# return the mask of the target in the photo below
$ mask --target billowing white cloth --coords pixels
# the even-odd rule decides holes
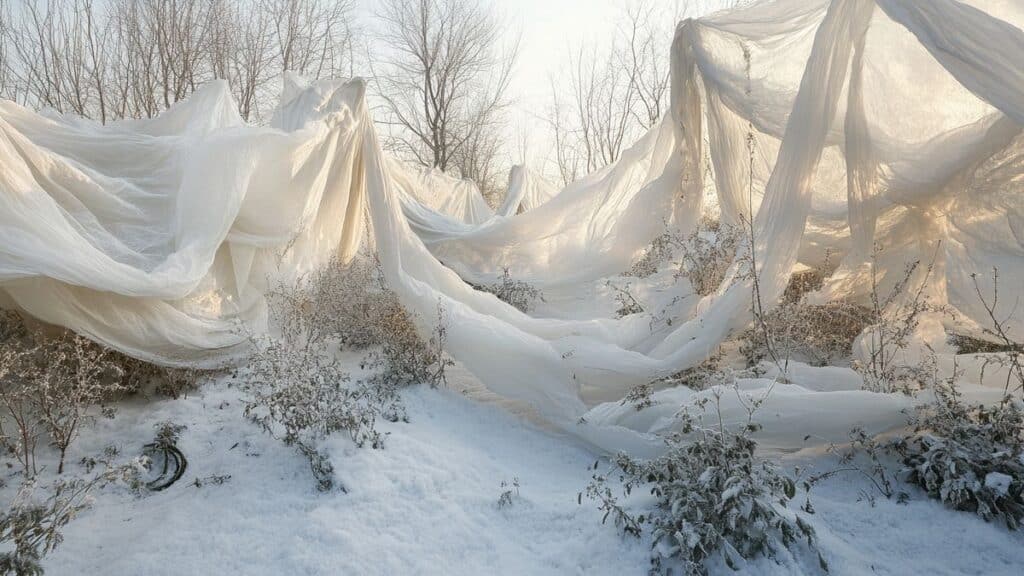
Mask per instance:
[[[666,225],[683,232],[694,229],[702,212],[707,172],[723,219],[734,224],[754,211],[755,253],[765,302],[778,299],[796,263],[819,264],[827,251],[842,257],[840,269],[818,297],[864,296],[873,242],[885,248],[878,258],[883,284],[893,282],[910,259],[933,260],[932,296],[956,308],[966,323],[986,321],[969,275],[976,271],[984,290],[990,268],[998,266],[1004,291],[1024,287],[1024,31],[1024,6],[1013,0],[776,0],[679,24],[672,46],[671,113],[615,162],[556,193],[522,168],[512,172],[507,198],[495,214],[472,184],[430,171],[414,171],[383,155],[367,110],[362,81],[290,84],[269,128],[242,124],[223,84],[213,83],[157,119],[102,126],[66,117],[43,116],[0,101],[0,298],[47,322],[66,326],[135,356],[166,363],[207,364],[245,354],[242,321],[259,331],[265,322],[263,294],[269,276],[296,274],[322,264],[332,251],[355,255],[368,211],[375,244],[391,286],[429,329],[440,301],[448,324],[449,352],[494,392],[532,404],[542,415],[601,446],[642,452],[657,443],[648,433],[670,430],[676,411],[696,396],[685,388],[659,392],[657,407],[640,412],[617,401],[629,388],[697,364],[748,322],[752,283],[738,262],[718,292],[702,299],[669,273],[630,281],[650,312],[615,319],[613,296],[605,281],[623,274]],[[856,423],[880,429],[897,422],[906,399],[795,380],[783,390],[777,385],[765,410],[780,446],[809,434],[828,440],[841,438]],[[529,316],[466,283],[491,283],[504,270],[543,289],[546,301]],[[725,397],[722,406],[727,419],[746,415],[738,398]],[[1009,316],[1016,299],[1001,297],[998,314]],[[1016,333],[1024,333],[1024,313],[1010,319]]]

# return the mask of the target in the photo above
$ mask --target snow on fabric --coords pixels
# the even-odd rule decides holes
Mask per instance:
[[[269,127],[244,125],[223,84],[212,83],[157,119],[101,126],[78,119],[36,113],[0,101],[0,302],[152,362],[199,365],[238,359],[247,351],[240,321],[260,331],[266,323],[263,296],[269,278],[289,277],[323,264],[334,250],[349,258],[359,250],[367,213],[373,240],[391,286],[429,329],[441,305],[448,328],[450,353],[497,394],[531,404],[545,417],[604,448],[648,452],[658,445],[655,433],[672,429],[675,410],[703,394],[679,388],[656,394],[658,408],[640,413],[616,401],[631,388],[699,363],[732,333],[748,325],[752,283],[739,261],[716,293],[700,299],[683,280],[631,279],[673,322],[654,323],[649,313],[616,318],[607,279],[622,275],[666,225],[684,233],[694,229],[703,210],[705,185],[713,188],[722,220],[736,224],[754,210],[754,249],[765,302],[778,300],[796,264],[818,265],[828,252],[842,256],[840,268],[816,297],[863,297],[871,286],[868,263],[875,242],[886,248],[878,260],[883,283],[895,281],[909,260],[935,261],[930,290],[968,325],[985,320],[970,277],[999,267],[1003,286],[1024,286],[1024,135],[1024,7],[1012,0],[775,0],[679,24],[673,44],[671,109],[666,118],[613,163],[556,193],[523,168],[512,172],[507,200],[493,213],[471,183],[406,167],[383,154],[367,110],[362,81],[327,81],[308,86],[291,77]],[[856,423],[880,430],[897,422],[907,400],[846,387],[801,383],[775,387],[765,410],[781,445],[808,435],[837,440]],[[468,285],[492,282],[505,270],[543,290],[546,302],[529,316]],[[726,419],[745,416],[741,400],[725,397]],[[1015,302],[1006,297],[997,312],[1008,316]],[[1024,329],[1024,314],[1010,320],[1018,332]]]

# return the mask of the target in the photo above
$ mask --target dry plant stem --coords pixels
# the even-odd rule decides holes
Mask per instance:
[[[997,268],[992,268],[993,286],[991,299],[987,299],[983,294],[979,285],[976,273],[971,274],[974,289],[990,320],[991,327],[983,328],[983,332],[987,335],[998,340],[1006,350],[1006,358],[1009,363],[1009,368],[1004,388],[1004,396],[1008,399],[1013,381],[1016,378],[1017,386],[1013,391],[1024,391],[1024,366],[1021,361],[1024,356],[1024,344],[1011,339],[1008,333],[1007,321],[1013,316],[1013,310],[1007,318],[1000,320],[996,315],[996,309],[999,299],[999,277]]]

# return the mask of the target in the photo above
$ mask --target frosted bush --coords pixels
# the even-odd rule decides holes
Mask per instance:
[[[397,390],[405,386],[424,383],[433,387],[445,384],[446,370],[453,363],[444,353],[444,344],[447,337],[443,310],[439,308],[435,329],[425,340],[416,327],[415,318],[400,302],[396,294],[388,288],[380,263],[374,256],[359,255],[346,265],[335,259],[329,265],[289,286],[283,286],[271,291],[268,297],[272,313],[286,338],[296,342],[302,340],[304,346],[323,347],[335,340],[342,346],[357,349],[373,348],[361,364],[377,373],[369,379],[389,401],[391,419],[400,418],[402,412],[395,395]]]
[[[79,335],[66,334],[45,344],[37,352],[38,373],[33,382],[31,401],[37,415],[43,423],[49,435],[52,445],[59,451],[58,474],[63,473],[66,451],[79,434],[83,426],[91,425],[96,419],[97,413],[109,418],[113,418],[114,408],[101,405],[127,390],[121,383],[122,370],[113,360],[111,351]]]
[[[359,255],[346,265],[336,257],[325,266],[300,279],[295,285],[284,286],[272,291],[269,297],[270,306],[279,323],[285,326],[300,327],[310,332],[304,337],[315,345],[335,337],[341,345],[358,349],[381,344],[383,337],[381,325],[393,321],[393,317],[405,315],[405,311],[392,291],[387,288],[380,262],[373,256]]]
[[[74,333],[64,333],[58,337],[47,339],[37,335],[33,338],[5,342],[0,349],[0,441],[8,453],[16,457],[26,477],[32,477],[36,472],[35,451],[38,440],[45,435],[59,454],[57,473],[63,473],[66,452],[83,428],[94,423],[98,416],[113,417],[113,408],[102,405],[128,390],[121,382],[122,372],[112,351]]]
[[[1018,341],[1016,335],[1011,335],[1012,330],[1010,321],[1014,312],[1007,316],[998,315],[997,310],[999,299],[999,275],[998,268],[992,268],[992,292],[987,295],[983,293],[976,274],[971,275],[975,292],[988,317],[988,324],[981,327],[981,333],[987,340],[995,353],[986,357],[986,365],[992,363],[1007,369],[1008,374],[1004,390],[1008,395],[1015,391],[1024,395],[1024,342]]]
[[[775,348],[786,356],[804,360],[810,364],[822,366],[832,364],[850,357],[854,341],[872,322],[874,317],[868,308],[845,301],[836,301],[821,305],[812,305],[802,301],[784,302],[764,315],[764,327],[747,329],[741,337],[744,341],[741,351],[750,366],[756,364],[769,355],[765,333],[769,334]]]
[[[32,479],[23,484],[9,507],[0,514],[0,543],[9,550],[0,554],[0,574],[16,576],[39,575],[44,573],[41,563],[42,559],[63,541],[62,530],[81,513],[92,506],[92,494],[95,490],[115,482],[123,483],[133,488],[137,487],[140,462],[135,461],[121,466],[107,466],[103,471],[89,478],[63,478],[46,487]]]
[[[329,281],[338,277],[325,270],[290,285],[281,284],[268,293],[268,306],[278,334],[254,339],[247,375],[242,386],[246,394],[244,412],[247,418],[306,457],[320,490],[327,491],[334,487],[333,469],[328,458],[319,452],[318,445],[327,435],[344,430],[361,446],[368,438],[375,445],[380,439],[374,429],[375,413],[349,385],[350,379],[330,347],[331,325],[324,322],[331,320],[327,311],[341,287]]]
[[[208,370],[192,368],[181,368],[161,366],[114,352],[112,358],[118,365],[122,373],[122,384],[127,391],[146,394],[153,393],[173,398],[184,397],[198,388],[203,379],[216,374],[218,370]]]
[[[512,279],[509,267],[504,267],[502,277],[500,282],[492,284],[473,287],[479,290],[493,294],[499,299],[525,313],[533,309],[537,300],[543,301],[543,294],[539,289],[524,281]]]
[[[1015,401],[1008,397],[994,406],[968,405],[962,399],[952,383],[936,387],[935,401],[918,409],[912,422],[914,434],[895,443],[893,447],[902,458],[907,481],[918,486],[953,509],[974,512],[986,520],[998,521],[1016,530],[1024,519],[1024,415]]]
[[[725,278],[727,272],[734,259],[742,232],[736,227],[705,219],[697,230],[687,236],[682,244],[680,273],[689,279],[695,292],[702,296],[710,294],[717,290]]]
[[[750,419],[742,429],[730,430],[721,427],[705,428],[700,420],[684,414],[682,434],[667,438],[667,453],[657,459],[642,461],[621,453],[613,460],[626,496],[639,487],[647,487],[656,500],[655,507],[646,514],[632,515],[624,509],[607,483],[609,476],[595,473],[583,494],[599,502],[599,508],[627,533],[638,535],[648,525],[653,538],[652,573],[707,574],[707,561],[718,556],[730,567],[738,568],[743,560],[765,555],[772,557],[784,550],[807,548],[816,553],[822,570],[827,571],[827,564],[817,551],[814,530],[803,519],[786,508],[786,503],[796,496],[794,481],[780,473],[775,465],[755,456],[756,443],[751,436],[759,427]],[[750,407],[751,416],[759,403]]]
[[[376,386],[384,393],[392,393],[406,386],[424,384],[434,387],[445,385],[447,381],[447,369],[455,363],[445,354],[445,345],[447,338],[447,329],[444,309],[439,304],[434,328],[427,339],[421,337],[409,314],[403,308],[400,313],[383,318],[378,326],[382,342],[379,350],[373,351],[364,359],[363,367],[376,371],[367,381]]]
[[[621,286],[610,280],[608,280],[605,285],[615,293],[615,300],[618,306],[616,313],[617,318],[623,318],[630,315],[643,313],[645,309],[644,305],[631,293],[631,283],[627,282]]]
[[[379,265],[371,258],[362,258],[345,267],[338,261],[292,284],[279,286],[270,291],[267,298],[276,335],[256,339],[244,388],[248,394],[244,414],[252,421],[305,456],[321,491],[334,487],[333,465],[319,447],[323,439],[338,432],[347,434],[357,446],[382,447],[384,436],[375,429],[378,416],[397,421],[406,417],[397,392],[404,386],[423,383],[434,386],[444,382],[446,368],[452,363],[443,352],[445,333],[440,309],[438,327],[429,339],[421,338],[411,316],[385,284]],[[363,361],[363,366],[376,372],[363,381],[353,382],[337,358],[337,345],[356,348],[375,347]]]
[[[326,456],[320,453],[318,446],[323,439],[336,432],[346,432],[358,446],[369,445],[379,448],[384,437],[374,428],[379,410],[378,399],[369,386],[350,386],[350,379],[334,356],[318,348],[305,346],[285,338],[266,338],[257,342],[249,367],[249,375],[242,387],[247,393],[244,410],[246,417],[273,436],[294,447],[307,458],[320,490],[327,491],[334,487],[333,468]]]
[[[698,365],[683,370],[663,380],[668,386],[685,386],[694,390],[702,390],[721,385],[727,385],[733,381],[735,375],[728,369],[724,369],[720,366],[723,355],[720,350]]]
[[[714,292],[721,284],[734,258],[741,236],[739,228],[705,218],[696,230],[686,235],[670,231],[664,233],[655,238],[638,261],[632,267],[625,275],[643,278],[655,273],[664,265],[669,264],[677,270],[675,275],[688,278],[695,292],[702,296]]]
[[[643,383],[632,387],[629,391],[623,398],[619,405],[632,405],[638,412],[653,405],[652,395],[654,390],[652,384],[648,383]]]
[[[662,265],[669,261],[673,256],[675,247],[680,243],[680,239],[668,231],[655,238],[645,250],[641,257],[625,275],[640,278],[646,278],[656,273]]]

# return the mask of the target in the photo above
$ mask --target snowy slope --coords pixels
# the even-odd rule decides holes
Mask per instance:
[[[390,434],[384,450],[355,449],[343,438],[328,444],[338,475],[349,492],[317,493],[303,459],[243,420],[237,389],[228,380],[212,383],[189,398],[123,406],[117,418],[85,433],[72,460],[101,451],[110,438],[122,438],[122,453],[131,455],[152,437],[154,422],[169,419],[189,425],[180,444],[190,463],[184,479],[167,490],[140,498],[115,490],[101,494],[95,507],[66,528],[66,542],[43,563],[49,575],[309,574],[647,574],[647,542],[619,535],[611,526],[603,526],[592,502],[576,503],[577,492],[586,485],[595,456],[568,439],[548,433],[498,407],[469,400],[454,390],[409,389],[404,395],[411,423],[381,424]],[[1024,562],[1022,537],[969,515],[952,512],[914,492],[906,506],[879,499],[873,507],[857,495],[869,485],[854,476],[839,476],[816,488],[811,498],[818,513],[810,517],[834,574],[1019,574]],[[752,574],[791,574],[799,565],[783,559],[780,565],[764,558],[742,570]],[[502,480],[520,479],[520,494],[510,507],[498,508]],[[788,463],[827,469],[834,464],[830,457],[794,455]],[[224,485],[192,486],[194,478],[231,474]]]

